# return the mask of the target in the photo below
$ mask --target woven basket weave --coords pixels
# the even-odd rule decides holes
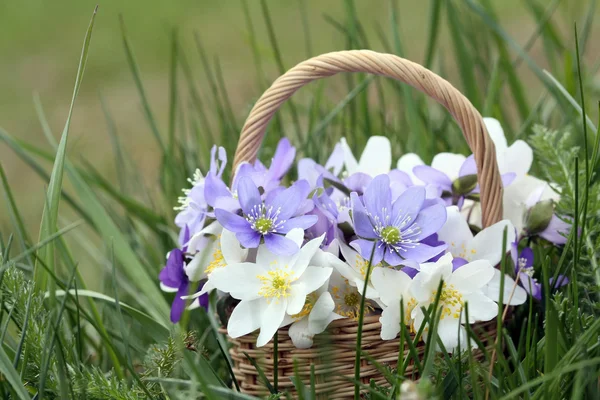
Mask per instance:
[[[495,155],[494,145],[485,128],[481,115],[461,93],[444,79],[420,65],[391,54],[384,54],[366,50],[353,50],[323,54],[298,64],[276,80],[257,102],[251,111],[242,130],[235,155],[233,166],[233,172],[241,162],[254,162],[265,134],[266,127],[276,111],[295,91],[312,81],[344,72],[363,72],[389,77],[410,85],[428,95],[446,108],[460,127],[476,161],[480,189],[483,228],[500,221],[502,213],[502,186]],[[358,326],[354,319],[335,320],[325,333],[316,336],[314,346],[309,349],[296,349],[289,337],[287,327],[278,330],[278,371],[280,389],[293,391],[294,387],[289,378],[294,376],[294,359],[296,371],[306,385],[310,385],[311,365],[314,365],[317,395],[324,399],[344,399],[353,398],[355,350]],[[262,396],[267,393],[254,366],[245,356],[244,351],[259,364],[270,381],[273,377],[273,346],[272,342],[261,348],[255,346],[257,334],[253,333],[236,339],[229,338],[234,372],[243,393]],[[386,385],[385,377],[366,358],[371,358],[384,365],[396,365],[400,346],[397,340],[385,341],[380,339],[379,315],[369,315],[364,318],[362,337],[361,380],[367,385],[371,380]],[[492,345],[496,335],[495,321],[474,326],[486,348]],[[413,374],[413,369],[410,365],[406,372],[409,377]],[[418,352],[422,351],[424,347],[419,345]]]

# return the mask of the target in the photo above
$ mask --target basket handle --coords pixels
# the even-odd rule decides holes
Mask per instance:
[[[496,160],[495,147],[487,132],[481,116],[469,100],[448,82],[423,66],[391,54],[385,54],[367,50],[351,50],[323,54],[300,63],[278,78],[254,105],[243,127],[237,147],[233,164],[233,171],[237,171],[237,166],[243,162],[254,162],[258,151],[265,135],[266,127],[279,107],[297,90],[310,82],[342,72],[364,72],[389,77],[408,84],[431,97],[447,109],[459,125],[468,144],[475,157],[480,188],[483,228],[501,220],[502,210],[503,189]]]

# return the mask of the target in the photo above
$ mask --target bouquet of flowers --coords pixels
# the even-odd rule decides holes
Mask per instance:
[[[212,147],[210,171],[205,175],[197,171],[181,198],[175,223],[181,230],[178,247],[168,253],[166,265],[160,273],[161,288],[175,293],[170,320],[177,323],[187,303],[190,308],[207,307],[209,292],[217,289],[219,296],[230,296],[237,301],[227,325],[228,335],[234,339],[260,329],[256,344],[261,347],[270,341],[279,328],[290,325],[288,334],[299,349],[312,346],[314,336],[325,331],[331,322],[338,319],[359,317],[362,296],[365,314],[380,314],[381,339],[395,339],[404,323],[416,332],[427,322],[423,312],[438,297],[442,315],[435,328],[447,351],[467,346],[464,324],[491,320],[497,316],[499,298],[511,306],[525,303],[528,294],[535,299],[541,299],[541,287],[533,267],[533,251],[529,246],[535,236],[559,246],[565,243],[571,225],[554,213],[554,203],[560,197],[549,184],[528,174],[533,160],[532,148],[519,139],[509,146],[498,120],[483,118],[494,145],[504,188],[504,220],[481,230],[481,214],[478,199],[477,171],[474,157],[448,153],[437,154],[429,167],[415,154],[404,154],[392,170],[391,144],[386,137],[371,136],[358,162],[344,138],[337,144],[324,166],[306,157],[294,165],[296,150],[286,138],[281,140],[268,167],[259,161],[240,164],[230,187],[221,179],[227,160],[224,148]],[[511,252],[515,273],[503,277],[496,267],[504,254]],[[287,186],[287,174],[296,166],[297,179]],[[560,276],[554,286],[567,284],[567,278]],[[468,321],[464,310],[468,302]],[[502,278],[504,293],[500,293]]]

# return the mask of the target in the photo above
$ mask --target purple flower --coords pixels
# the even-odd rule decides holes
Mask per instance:
[[[171,292],[176,292],[174,299],[172,303],[170,318],[173,323],[178,323],[185,308],[186,301],[181,298],[190,294],[189,290],[190,282],[184,268],[187,262],[186,255],[187,248],[185,245],[182,249],[176,248],[169,253],[165,267],[160,271],[159,276],[162,288],[166,291]],[[208,295],[206,294],[199,298],[200,305],[206,309],[208,306]],[[189,230],[186,226],[184,229],[184,242],[189,241]],[[196,292],[200,290],[205,282],[199,282]]]
[[[535,272],[533,265],[534,261],[534,255],[532,249],[526,246],[519,254],[516,242],[512,244],[511,254],[515,268],[515,274],[518,276],[520,285],[524,288],[527,293],[537,300],[541,300],[542,296],[542,284],[537,281],[533,276]],[[560,287],[565,285],[569,282],[568,278],[562,275],[559,275],[556,280],[556,284],[554,284],[554,279],[550,277],[550,285],[553,286]]]
[[[304,215],[296,216],[297,209],[302,206],[308,195],[309,187],[307,181],[298,181],[288,189],[271,192],[263,202],[258,188],[250,177],[243,177],[239,179],[238,190],[238,196],[242,211],[242,216],[223,209],[216,208],[215,215],[220,224],[226,229],[235,233],[237,238],[245,248],[257,248],[263,239],[268,250],[279,255],[290,255],[298,251],[298,246],[291,240],[283,236],[295,228],[307,229],[316,223],[318,218],[314,215]]]
[[[432,166],[418,165],[413,168],[414,175],[426,184],[437,186],[442,193],[442,197],[445,201],[447,205],[456,205],[461,208],[467,196],[479,193],[479,186],[477,182],[477,170],[475,160],[473,155],[466,158],[458,154],[444,153],[440,153],[433,159]],[[516,177],[516,173],[506,173],[501,176],[502,180],[504,186],[508,186]]]
[[[375,245],[373,264],[377,264],[383,260],[393,266],[402,264],[404,260],[410,260],[418,262],[424,262],[439,254],[446,249],[446,245],[431,247],[422,241],[438,231],[444,224],[446,220],[446,209],[441,205],[437,204],[423,209],[425,198],[425,189],[421,187],[411,187],[404,191],[393,203],[390,187],[390,178],[386,175],[378,175],[366,188],[362,201],[354,191],[351,195],[354,227],[359,238],[352,243],[358,245],[364,258],[369,259]]]

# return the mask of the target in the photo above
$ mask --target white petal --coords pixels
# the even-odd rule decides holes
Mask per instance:
[[[466,158],[464,155],[444,152],[438,154],[433,158],[431,166],[432,167],[444,173],[452,180],[458,179],[460,169]]]
[[[292,271],[294,272],[295,276],[299,276],[303,274],[313,256],[319,249],[319,247],[324,240],[325,234],[321,235],[321,236],[310,241],[303,246],[297,254],[297,257],[291,266]]]
[[[380,322],[382,326],[380,335],[382,340],[394,340],[400,331],[400,326],[401,320],[399,303],[394,303],[389,306],[383,310],[380,318]]]
[[[358,170],[358,163],[351,150],[345,138],[344,137],[340,139],[340,144],[342,148],[344,156],[344,163],[348,174],[352,174]]]
[[[505,151],[507,147],[507,141],[503,130],[500,124],[496,119],[487,117],[483,119],[484,123],[489,135],[494,143],[496,150],[497,154]]]
[[[264,309],[264,302],[261,298],[256,300],[240,302],[234,309],[228,322],[227,330],[230,337],[235,338],[245,335],[254,331],[260,327],[262,316]]]
[[[188,264],[184,266],[184,270],[190,281],[195,282],[199,281],[207,277],[204,272],[207,266],[212,259],[212,255],[217,246],[217,242],[214,242],[214,244],[210,246],[207,246],[194,255],[192,259]]]
[[[229,293],[234,297],[241,300],[251,300],[259,297],[258,292],[262,286],[262,282],[256,277],[266,274],[266,270],[259,265],[251,263],[241,263],[239,264],[232,264],[222,268],[215,269],[211,274],[210,279],[214,287],[224,292]]]
[[[185,300],[190,299],[196,299],[198,298],[204,294],[208,293],[215,289],[214,285],[211,282],[209,278],[203,286],[201,290],[191,295],[183,296],[180,297]]]
[[[309,324],[308,329],[311,334],[317,334],[323,332],[329,324],[334,320],[344,318],[344,317],[334,313],[335,304],[329,292],[323,292],[315,303],[308,317]]]
[[[224,260],[226,264],[240,263],[246,261],[248,253],[248,249],[242,248],[234,233],[228,230],[224,230],[221,235],[220,244]]]
[[[527,143],[521,140],[517,140],[505,151],[504,158],[504,170],[500,169],[500,173],[503,174],[509,172],[514,172],[518,178],[525,176],[530,170],[533,160],[533,150]]]
[[[424,183],[420,179],[415,176],[413,172],[413,167],[422,165],[426,164],[422,160],[417,154],[413,153],[407,153],[400,157],[397,163],[397,168],[402,171],[408,174],[413,182],[418,185],[422,185]]]
[[[391,145],[389,139],[384,136],[371,136],[368,140],[361,156],[358,167],[358,172],[363,172],[373,177],[382,174],[386,174],[390,172],[392,160],[391,157]]]
[[[449,352],[457,352],[459,341],[460,343],[461,352],[467,349],[467,334],[465,328],[461,325],[459,320],[454,318],[447,317],[440,320],[436,326],[438,336],[441,340],[445,348]],[[474,346],[475,345],[472,340],[470,345]]]
[[[488,321],[496,317],[498,313],[498,305],[493,300],[482,294],[478,293],[472,293],[464,296],[464,301],[468,303],[469,323],[474,323],[480,321]],[[463,318],[467,317],[463,309]]]
[[[167,293],[174,293],[178,291],[180,289],[178,288],[173,288],[165,285],[161,282],[160,281],[160,286],[161,290]]]
[[[505,273],[504,280],[503,303],[511,305],[519,305],[524,303],[527,299],[527,292],[520,286],[515,286],[515,281]],[[494,276],[490,282],[483,288],[483,292],[486,296],[495,301],[499,301],[500,297],[501,271],[494,269]],[[514,294],[513,292],[514,287]]]
[[[461,214],[457,207],[453,206],[447,208],[447,218],[446,222],[438,232],[438,239],[445,242],[448,244],[448,251],[456,257],[462,252],[462,246],[468,244],[473,238],[473,236],[466,220]]]
[[[303,285],[303,289],[305,290],[305,295],[314,291],[320,288],[329,278],[333,270],[332,268],[325,267],[321,267],[309,266],[298,280],[292,284],[292,287],[299,284]]]
[[[307,293],[311,293],[305,290],[305,285],[300,282],[292,285],[290,289],[290,294],[288,298],[288,304],[286,312],[290,315],[294,315],[300,313],[305,305]]]
[[[488,260],[477,260],[462,266],[452,273],[448,283],[454,285],[459,290],[463,292],[472,292],[478,290],[490,282],[494,275],[494,269]]]
[[[295,228],[291,230],[284,236],[289,239],[293,241],[299,248],[301,247],[304,239],[304,233],[303,229],[299,228]]]
[[[502,254],[509,251],[513,242],[515,241],[515,229],[513,224],[508,220],[503,220],[479,232],[474,238],[469,246],[472,260],[484,259],[489,261],[493,266],[497,265],[501,260]],[[504,234],[506,229],[506,248],[502,249]]]
[[[257,339],[256,347],[262,347],[270,341],[281,325],[284,319],[285,313],[287,306],[287,300],[283,299],[278,300],[272,300],[267,306],[262,315],[262,319],[260,325],[260,333]]]
[[[363,259],[358,252],[351,247],[347,245],[343,242],[340,242],[340,250],[343,256],[346,261],[357,273],[360,269],[359,263],[362,263]]]
[[[384,304],[389,307],[393,304],[399,304],[401,298],[408,293],[408,289],[412,282],[411,278],[406,273],[402,271],[389,268],[378,267],[373,270],[371,274],[371,282],[374,288],[379,293],[379,297]]]
[[[309,325],[308,318],[304,318],[294,323],[289,327],[288,334],[292,340],[293,344],[298,348],[303,349],[310,348],[313,344],[313,337],[314,335],[309,332],[308,325]]]

